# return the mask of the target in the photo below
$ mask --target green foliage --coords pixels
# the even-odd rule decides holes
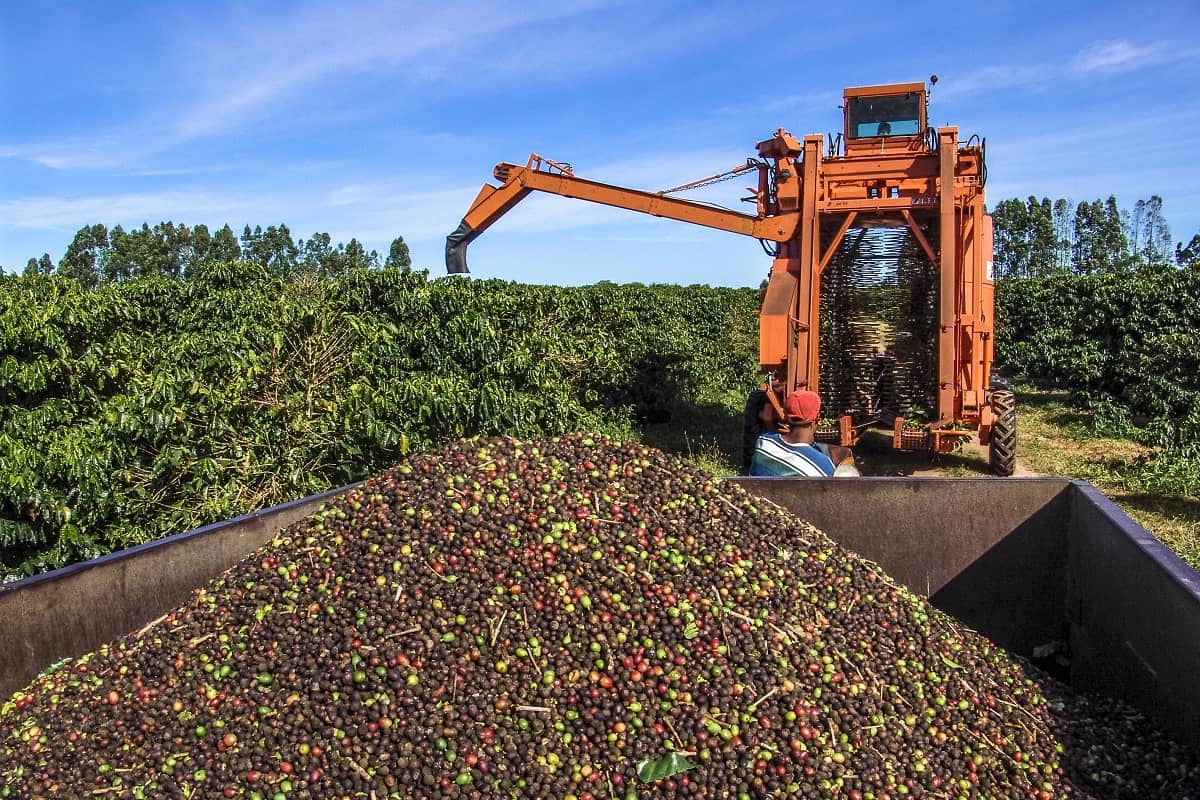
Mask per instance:
[[[1191,239],[1186,246],[1181,243],[1177,244],[1175,257],[1177,265],[1184,268],[1200,266],[1200,234],[1196,234]]]
[[[1160,493],[1190,495],[1200,491],[1200,269],[1151,266],[1124,272],[1004,280],[997,285],[997,353],[1002,369],[1044,387],[1068,388],[1078,401],[1096,410],[1097,430],[1107,435],[1135,435],[1136,440],[1158,449],[1156,457],[1139,465],[1147,488]]]
[[[354,238],[347,244],[333,245],[328,233],[314,233],[312,238],[295,243],[286,225],[244,228],[240,240],[227,224],[212,234],[204,224],[193,227],[166,221],[151,227],[144,222],[140,229],[125,231],[119,224],[110,230],[102,224],[86,226],[78,231],[57,268],[47,254],[28,262],[24,275],[53,274],[74,279],[89,289],[101,284],[160,276],[176,279],[191,277],[207,268],[245,260],[272,274],[288,276],[301,271],[313,272],[326,277],[340,277],[354,270],[377,269],[380,264],[379,253],[368,250]],[[399,236],[393,243],[388,265],[412,268],[407,246]]]
[[[995,264],[997,277],[1009,277],[1051,274],[1059,269],[1059,255],[1062,243],[1055,225],[1055,209],[1049,198],[1038,199],[1031,196],[1024,202],[1014,199],[1001,201],[992,212],[994,226]],[[1060,205],[1060,216],[1067,212]]]
[[[1026,200],[1008,199],[999,202],[991,212],[994,225],[995,274],[998,278],[1044,277],[1063,272],[1091,274],[1169,264],[1172,260],[1172,238],[1164,216],[1162,198],[1154,194],[1149,200],[1138,200],[1131,210],[1121,211],[1114,196],[1074,205],[1071,200],[1030,197]],[[1181,246],[1175,246],[1174,261],[1185,267],[1194,255],[1189,256]]]
[[[76,280],[84,287],[92,288],[100,281],[103,256],[109,246],[108,229],[102,224],[82,227],[77,233],[68,247],[56,270],[56,274]]]
[[[1160,196],[1154,195],[1148,200],[1138,200],[1130,216],[1129,226],[1132,231],[1132,250],[1142,262],[1149,265],[1164,265],[1170,263],[1171,245],[1171,235],[1162,211],[1163,201]]]
[[[727,402],[737,412],[755,378],[753,290],[638,285],[565,288],[455,279],[432,280],[410,269],[350,270],[332,280],[316,271],[275,272],[271,256],[264,261],[193,261],[186,279],[171,279],[170,270],[87,289],[77,280],[45,275],[7,276],[0,289],[0,578],[38,572],[359,479],[393,465],[406,451],[473,434],[547,435],[584,428],[628,436],[639,422],[661,419],[690,404]]]
[[[637,775],[640,782],[647,783],[653,783],[693,769],[694,765],[685,757],[677,753],[673,752],[655,760],[645,759],[639,761],[637,765]]]
[[[48,254],[43,254],[40,259],[30,258],[23,273],[28,276],[35,275],[49,275],[54,273],[55,266]]]
[[[1073,271],[1083,274],[1109,272],[1128,267],[1131,257],[1128,244],[1115,198],[1110,196],[1107,201],[1081,202],[1075,209],[1071,242]]]
[[[402,236],[398,236],[391,243],[385,266],[390,268],[407,269],[411,268],[412,264],[408,246]]]

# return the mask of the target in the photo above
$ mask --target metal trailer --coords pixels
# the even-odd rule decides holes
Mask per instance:
[[[1141,709],[1179,740],[1200,749],[1200,576],[1090,484],[1059,478],[932,478],[790,479],[731,478],[732,482],[809,520],[838,543],[881,565],[895,579],[1012,651],[1029,657],[1038,646],[1060,641],[1069,645],[1070,667],[1063,677],[1078,690],[1114,695]],[[0,697],[20,689],[56,660],[81,654],[138,629],[187,600],[190,593],[349,486],[0,586]]]

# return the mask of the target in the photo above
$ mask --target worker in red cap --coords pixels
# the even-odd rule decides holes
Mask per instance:
[[[816,392],[800,389],[789,394],[783,405],[785,427],[781,426],[782,433],[765,433],[758,437],[749,472],[750,476],[771,477],[799,476],[832,477],[838,465],[850,457],[847,449],[815,442],[815,430],[821,407],[820,397]]]

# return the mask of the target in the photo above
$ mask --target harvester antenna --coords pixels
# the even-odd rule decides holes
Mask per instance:
[[[933,89],[936,85],[938,81],[938,77],[936,73],[930,75],[929,82],[930,85],[925,97],[926,103],[926,115],[927,127],[932,127],[932,125],[929,121],[929,107]]]

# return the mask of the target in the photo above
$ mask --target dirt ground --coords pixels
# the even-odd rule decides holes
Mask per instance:
[[[992,475],[988,465],[988,448],[980,445],[974,436],[957,451],[949,454],[897,451],[892,448],[890,434],[882,431],[867,431],[855,449],[856,462],[863,476],[963,477],[983,477]],[[1031,470],[1018,458],[1015,476],[1036,476],[1042,474]]]

